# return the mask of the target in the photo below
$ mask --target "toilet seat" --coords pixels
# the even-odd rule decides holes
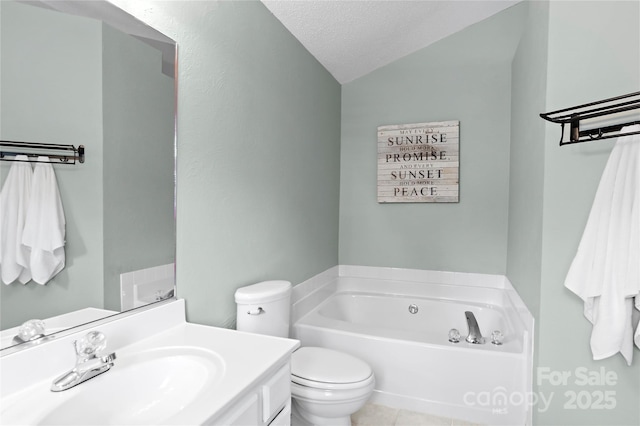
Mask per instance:
[[[341,384],[321,382],[316,382],[311,380],[307,380],[296,376],[292,376],[292,383],[295,384],[306,387],[321,390],[336,390],[334,391],[346,390],[359,389],[366,388],[374,382],[374,376],[372,375],[363,381]]]
[[[345,353],[325,348],[315,347],[303,347],[292,353],[291,364],[291,378],[292,382],[302,386],[319,389],[346,390],[367,387],[374,381],[373,373],[369,365],[361,360]]]

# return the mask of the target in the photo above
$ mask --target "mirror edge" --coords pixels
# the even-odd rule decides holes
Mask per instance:
[[[0,358],[25,350],[41,346],[42,345],[76,333],[88,330],[133,315],[140,313],[145,311],[178,300],[175,296],[174,297],[155,302],[112,315],[68,328],[48,335],[42,340],[39,339],[34,341],[16,344],[0,350]]]

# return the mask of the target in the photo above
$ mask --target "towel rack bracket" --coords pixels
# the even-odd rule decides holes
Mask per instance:
[[[608,117],[612,120],[617,115],[640,109],[640,92],[634,92],[624,95],[618,96],[555,111],[540,114],[541,118],[561,125],[561,131],[560,146],[571,144],[605,139],[636,134],[640,134],[640,131],[619,133],[623,127],[640,123],[640,118],[629,119],[628,116],[624,119],[618,116],[619,123],[601,126],[581,131],[581,122],[601,117]],[[565,140],[565,124],[570,124],[569,140]]]

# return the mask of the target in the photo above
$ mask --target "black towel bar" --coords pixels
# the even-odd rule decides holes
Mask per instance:
[[[83,145],[79,145],[77,148],[73,145],[36,143],[30,142],[23,142],[0,140],[0,147],[7,147],[13,149],[20,149],[20,151],[10,151],[0,150],[0,160],[5,161],[19,161],[15,157],[19,155],[24,155],[28,157],[28,162],[37,162],[42,163],[47,161],[39,161],[38,157],[46,155],[49,159],[48,163],[72,165],[78,163],[84,163],[85,157],[85,149]]]

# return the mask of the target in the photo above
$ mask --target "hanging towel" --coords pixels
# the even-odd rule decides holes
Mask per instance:
[[[0,194],[0,265],[2,280],[6,285],[18,280],[25,285],[31,278],[29,270],[28,251],[21,245],[24,225],[26,219],[32,181],[33,170],[26,155],[18,155],[9,172]]]
[[[582,238],[565,280],[565,286],[584,300],[584,315],[593,325],[590,343],[594,360],[604,359],[620,352],[630,366],[632,361],[634,334],[632,321],[635,297],[636,307],[640,298],[640,134],[617,138],[604,170]],[[621,132],[640,131],[640,124],[623,128]]]
[[[640,321],[639,319],[637,326],[634,337],[634,340],[637,347],[640,348]],[[635,300],[636,315],[639,311],[640,313],[640,295],[636,295]]]
[[[30,202],[22,238],[22,242],[30,251],[29,265],[33,280],[39,284],[44,285],[65,267],[65,254],[64,250],[65,238],[65,217],[53,168],[48,162],[50,158],[40,156],[37,160],[45,162],[36,164],[34,171]]]

